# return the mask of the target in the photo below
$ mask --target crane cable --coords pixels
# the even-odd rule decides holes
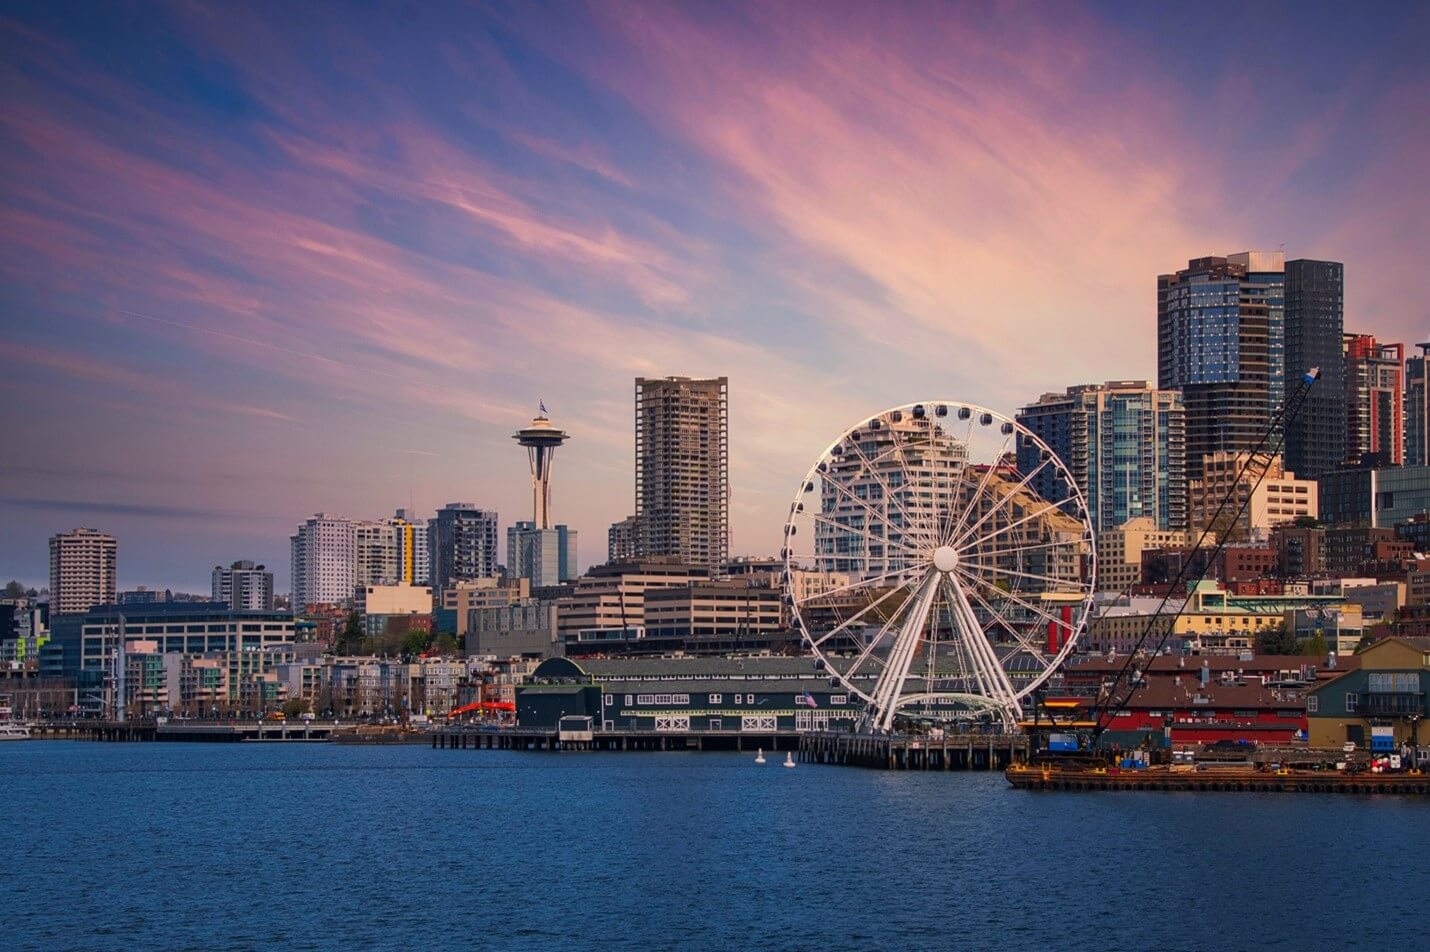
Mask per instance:
[[[1249,452],[1246,460],[1192,549],[1188,552],[1176,577],[1169,583],[1157,611],[1153,613],[1109,688],[1107,699],[1094,705],[1090,712],[1095,725],[1093,729],[1094,746],[1113,719],[1123,711],[1136,691],[1136,683],[1129,682],[1129,689],[1115,706],[1105,707],[1116,694],[1120,683],[1165,611],[1178,584],[1184,581],[1188,571],[1240,485],[1248,470],[1263,457],[1262,447],[1279,433],[1272,451],[1238,509],[1231,524],[1233,529],[1248,508],[1256,490],[1267,477],[1270,469],[1270,459],[1279,454],[1285,442],[1286,428],[1296,417],[1303,405],[1310,388],[1319,377],[1319,368],[1313,368],[1303,375],[1295,391],[1286,399],[1254,448]],[[1188,597],[1174,613],[1153,650],[1154,655],[1161,650],[1190,601]],[[1213,548],[1202,574],[1213,565],[1217,556],[1227,544],[1232,533],[1228,531],[1222,534]]]

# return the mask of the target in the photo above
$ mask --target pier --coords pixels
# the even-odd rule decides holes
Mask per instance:
[[[29,728],[32,739],[57,739],[120,742],[184,741],[193,742],[324,742],[332,739],[344,726],[328,722],[224,721],[168,721],[161,724],[153,719],[138,719],[123,721],[70,719],[30,723]]]
[[[891,734],[866,734],[831,732],[808,732],[800,735],[798,758],[801,762],[895,770],[974,771],[1002,770],[1026,756],[1028,749],[1028,738],[1021,734],[954,734],[939,738]]]
[[[658,731],[636,730],[571,731],[543,728],[505,728],[493,729],[453,727],[432,732],[431,743],[433,749],[513,750],[536,751],[750,751],[797,751],[801,734],[795,731],[752,732],[742,731]]]

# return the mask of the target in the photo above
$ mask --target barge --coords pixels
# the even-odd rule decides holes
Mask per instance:
[[[1430,795],[1430,775],[1418,770],[1395,772],[1352,771],[1331,769],[1282,768],[1274,769],[1251,765],[1159,765],[1130,769],[1107,765],[1019,763],[1004,770],[1007,781],[1017,789],[1045,791],[1174,791]]]

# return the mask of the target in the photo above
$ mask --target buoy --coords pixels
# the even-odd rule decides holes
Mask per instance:
[[[757,750],[757,756],[755,759],[755,764],[762,764],[766,763],[766,759],[764,758],[762,748]]]
[[[786,760],[783,765],[784,767],[792,768],[796,766],[796,764],[793,759],[791,752],[787,752],[787,756]]]

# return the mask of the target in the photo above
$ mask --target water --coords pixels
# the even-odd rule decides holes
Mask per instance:
[[[12,950],[113,949],[829,949],[1333,949],[1398,945],[1425,928],[1419,902],[1430,826],[1430,799],[1237,794],[1041,794],[1013,791],[998,774],[889,773],[815,766],[754,765],[750,754],[550,754],[393,747],[32,742],[0,744],[0,785],[9,817],[0,834],[0,946]]]

